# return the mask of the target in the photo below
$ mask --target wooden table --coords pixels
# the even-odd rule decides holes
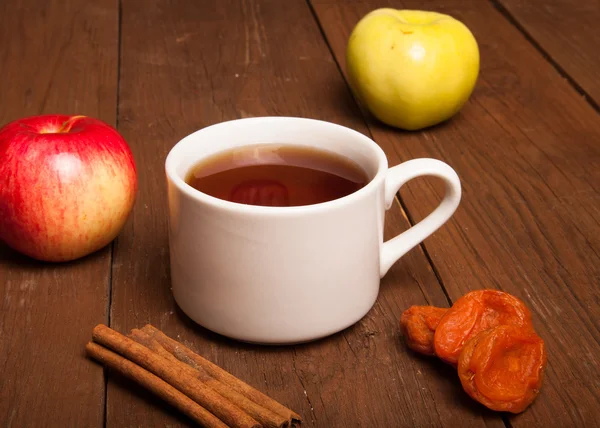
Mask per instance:
[[[122,333],[150,322],[304,416],[306,427],[427,427],[434,426],[513,427],[597,427],[600,419],[600,119],[599,1],[595,0],[408,0],[404,1],[348,0],[119,0],[3,0],[0,4],[0,123],[39,113],[82,114],[97,117],[117,127],[130,144],[138,164],[140,185],[135,209],[120,236],[111,246],[74,263],[42,264],[0,247],[0,425],[10,427],[154,427],[190,425],[189,421],[135,385],[103,371],[101,366],[83,356],[94,325],[105,322]],[[223,120],[260,115],[304,116],[340,123],[372,137],[385,150],[391,165],[413,158],[434,157],[449,163],[461,176],[464,199],[451,221],[397,263],[383,280],[378,302],[365,318],[344,332],[311,344],[285,347],[264,347],[241,344],[210,333],[187,319],[177,308],[170,293],[164,160],[169,149],[187,133]],[[438,10],[460,18],[474,32],[481,50],[481,73],[474,94],[460,114],[447,123],[421,132],[404,132],[381,125],[359,109],[345,82],[344,48],[351,29],[364,13],[387,4],[392,7]],[[454,370],[443,364],[408,352],[399,334],[398,321],[401,312],[413,303],[447,306],[469,290],[497,287],[524,300],[533,312],[535,327],[548,345],[549,361],[541,395],[526,412],[517,416],[494,413],[473,402],[462,390]],[[386,218],[386,239],[423,218],[437,204],[444,190],[436,180],[419,179],[405,186]]]

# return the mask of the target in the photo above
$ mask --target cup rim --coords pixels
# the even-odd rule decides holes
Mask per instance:
[[[383,180],[388,167],[387,157],[379,145],[369,137],[353,129],[335,123],[317,119],[289,116],[262,116],[236,119],[216,123],[202,128],[189,134],[178,141],[170,150],[165,160],[165,170],[167,177],[177,188],[181,192],[193,199],[216,208],[232,212],[252,214],[281,216],[315,212],[332,209],[350,204],[366,195]],[[289,207],[277,207],[243,204],[220,199],[197,190],[187,183],[176,171],[176,158],[178,148],[188,140],[194,138],[199,134],[213,128],[227,126],[235,123],[246,122],[284,122],[288,121],[302,121],[308,123],[314,123],[334,128],[351,136],[368,146],[376,153],[378,162],[376,174],[368,183],[360,189],[348,195],[332,200],[315,204]]]

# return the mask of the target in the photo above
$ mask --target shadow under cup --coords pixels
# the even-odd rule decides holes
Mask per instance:
[[[166,160],[169,212],[169,236],[172,288],[176,302],[191,319],[212,331],[242,341],[270,344],[298,343],[317,339],[337,332],[353,324],[365,315],[373,305],[378,294],[380,277],[380,252],[382,244],[385,207],[384,184],[388,161],[379,146],[363,134],[332,123],[302,118],[267,117],[235,120],[207,127],[186,137],[174,146]],[[272,143],[314,147],[336,153],[350,159],[362,167],[370,180],[367,185],[347,196],[320,204],[291,207],[269,207],[239,204],[215,198],[196,190],[185,182],[186,175],[202,159],[226,150],[259,143]]]

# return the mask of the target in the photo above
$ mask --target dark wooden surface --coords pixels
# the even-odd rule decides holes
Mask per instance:
[[[80,261],[58,265],[36,263],[0,246],[0,425],[16,427],[41,426],[131,427],[188,426],[190,422],[138,387],[111,375],[105,385],[102,368],[83,357],[83,347],[96,323],[106,322],[121,332],[150,322],[246,381],[303,414],[307,427],[478,426],[597,426],[600,415],[599,325],[600,257],[600,127],[598,113],[580,94],[581,87],[595,97],[594,53],[600,51],[600,43],[591,28],[582,25],[582,36],[554,34],[549,30],[556,21],[569,32],[583,9],[568,9],[565,1],[501,2],[446,0],[388,2],[327,0],[184,1],[148,0],[57,1],[10,0],[0,3],[0,124],[27,115],[49,112],[88,114],[116,125],[132,147],[139,169],[140,188],[133,214],[114,245]],[[372,136],[382,147],[392,165],[417,157],[434,157],[450,163],[460,175],[464,191],[462,203],[452,220],[396,264],[384,278],[377,304],[363,320],[340,334],[304,346],[264,347],[241,344],[215,335],[190,322],[176,307],[170,293],[163,163],[168,150],[185,134],[222,120],[261,115],[298,115],[336,122]],[[446,124],[412,134],[382,126],[357,106],[343,77],[345,40],[354,25],[367,11],[387,5],[398,8],[432,9],[452,14],[470,26],[479,43],[482,57],[480,78],[472,98],[459,115]],[[517,417],[491,412],[472,402],[462,391],[454,371],[442,364],[407,352],[398,331],[398,317],[411,304],[448,305],[470,289],[497,287],[521,297],[533,311],[535,325],[549,347],[549,363],[543,391],[532,407]],[[427,214],[442,195],[439,182],[423,179],[408,184],[386,217],[386,238],[398,233]],[[555,64],[572,78],[565,81]]]
[[[0,242],[0,426],[13,427],[69,426],[92,427],[103,425],[105,381],[102,368],[94,365],[85,359],[82,347],[89,338],[89,330],[94,324],[107,321],[108,299],[110,284],[110,247],[76,262],[58,265],[38,263],[12,252]],[[97,0],[92,7],[86,0],[71,0],[40,2],[36,0],[0,1],[0,124],[25,116],[48,113],[84,114],[97,117],[115,126],[117,90],[118,6],[113,0]]]
[[[526,34],[529,38],[566,77],[570,79],[572,84],[580,90],[596,107],[600,106],[600,60],[597,49],[600,45],[600,34],[597,30],[597,24],[600,17],[600,2],[596,0],[546,0],[541,2],[522,0],[494,0],[499,9],[517,26]]]

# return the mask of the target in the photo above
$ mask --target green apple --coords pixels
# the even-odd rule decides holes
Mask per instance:
[[[346,55],[346,63],[350,86],[357,97],[376,118],[389,125],[408,130],[417,130],[445,121],[457,113],[467,101],[473,90],[479,73],[479,52],[477,43],[472,33],[464,24],[450,16],[435,12],[384,8],[375,10],[364,16],[355,27],[349,38]]]

